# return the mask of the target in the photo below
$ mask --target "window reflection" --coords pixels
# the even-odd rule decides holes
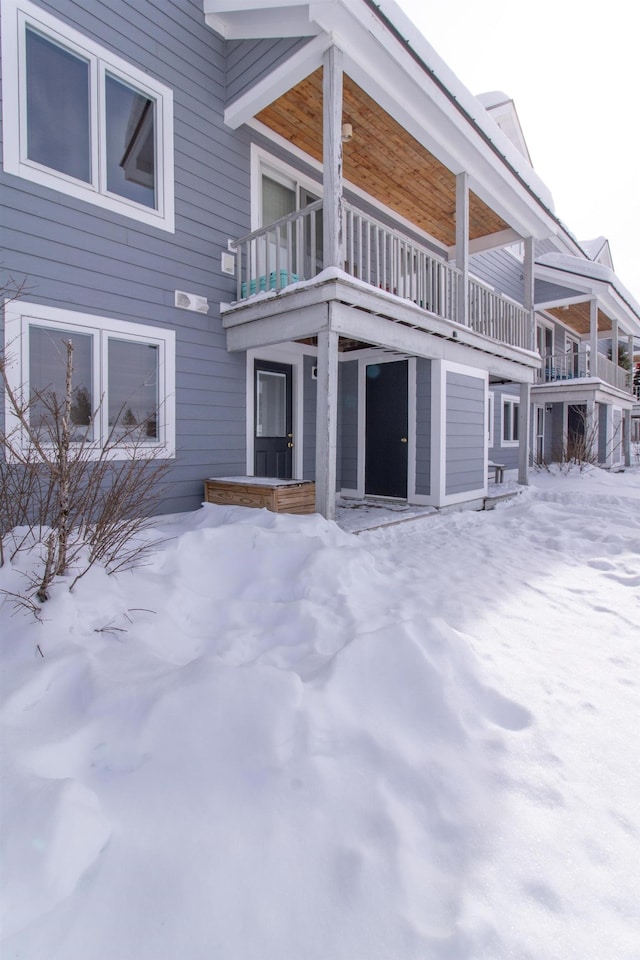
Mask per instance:
[[[107,191],[153,208],[156,206],[155,117],[155,104],[152,100],[111,76],[107,74],[105,83],[106,97],[107,165]]]
[[[125,437],[132,440],[157,440],[159,436],[158,418],[159,396],[159,349],[157,345],[108,338],[108,423],[115,439]]]
[[[284,437],[287,432],[286,426],[287,420],[287,379],[285,374],[276,372],[259,370],[256,377],[256,437]]]
[[[31,326],[29,332],[30,422],[36,429],[47,431],[56,419],[55,412],[62,413],[66,396],[67,342],[73,344],[71,421],[74,428],[72,435],[73,439],[93,439],[92,417],[93,413],[92,380],[92,335],[56,331],[50,328]]]
[[[27,154],[29,159],[82,181],[91,182],[89,82],[89,63],[27,28],[26,33],[27,96]]]

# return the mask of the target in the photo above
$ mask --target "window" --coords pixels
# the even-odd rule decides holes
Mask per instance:
[[[536,325],[536,344],[538,352],[542,358],[549,357],[553,354],[553,329],[545,324],[538,322]]]
[[[3,88],[5,92],[5,171],[163,229],[174,230],[173,189],[173,104],[170,90],[26,0],[2,0]],[[14,97],[7,97],[6,91],[15,91]]]
[[[519,427],[518,423],[519,413],[519,401],[514,398],[503,396],[502,401],[502,446],[514,446],[518,444],[519,434]]]
[[[252,150],[252,228],[257,229],[269,225],[314,203],[320,199],[321,189],[320,185],[305,177],[298,171],[286,164],[280,162],[255,146]],[[280,231],[280,263],[300,279],[313,277],[323,269],[323,230],[322,211],[318,210],[292,228],[292,236],[288,237],[285,230]],[[275,263],[277,251],[275,234],[269,234],[267,255],[271,264]]]
[[[73,366],[71,415],[74,437],[88,439],[97,450],[109,443],[124,457],[131,455],[132,443],[136,448],[136,456],[144,446],[166,457],[175,456],[175,335],[172,331],[17,301],[5,307],[5,352],[11,361],[8,372],[12,389],[24,397],[27,390],[31,401],[29,412],[32,427],[44,426],[48,413],[42,396],[63,398],[65,389],[67,342],[73,345]],[[10,431],[19,426],[7,404],[6,412],[7,426]]]
[[[287,399],[288,387],[286,374],[274,371],[256,370],[256,437],[285,437],[287,433]]]

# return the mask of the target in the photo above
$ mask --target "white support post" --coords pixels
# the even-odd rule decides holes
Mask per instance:
[[[598,302],[596,298],[590,300],[590,377],[598,377],[598,372],[597,362],[598,356]]]
[[[593,400],[586,400],[586,407],[585,430],[585,449],[591,456],[594,462],[597,462],[599,441],[598,440],[598,421],[596,415],[596,402]]]
[[[434,506],[443,506],[446,488],[446,375],[442,361],[434,359],[431,363],[431,501]]]
[[[343,59],[342,52],[334,46],[330,46],[325,53],[323,61],[323,268],[334,267],[344,269],[343,208],[342,164],[343,160],[342,143],[343,87]]]
[[[329,519],[335,519],[337,467],[337,419],[338,397],[338,334],[330,329],[318,332],[317,377],[316,454],[316,511]]]
[[[628,384],[628,392],[633,393],[634,386],[633,382],[635,369],[634,364],[634,339],[633,335],[628,335],[627,347],[629,363]]]
[[[531,407],[530,399],[531,397],[531,388],[529,383],[520,383],[520,391],[518,421],[519,452],[518,473],[518,482],[523,485],[528,485],[529,481],[530,439]]]
[[[624,443],[624,463],[626,467],[630,467],[632,462],[631,457],[631,443],[632,421],[632,410],[625,410],[623,413],[624,431],[624,435],[623,439]]]
[[[534,241],[533,237],[527,237],[524,241],[524,291],[523,304],[529,315],[529,349],[535,352],[536,346],[535,312],[534,305],[535,301],[534,288]]]
[[[614,429],[613,406],[608,403],[605,408],[606,412],[605,423],[605,457],[604,464],[607,468],[611,468],[613,464],[614,442]]]
[[[468,174],[464,172],[456,175],[456,192],[455,257],[456,267],[459,272],[458,280],[456,320],[460,323],[469,326],[469,296],[468,273],[469,247],[469,195]]]
[[[619,334],[617,321],[614,317],[612,320],[612,337],[611,360],[618,367],[619,361]]]

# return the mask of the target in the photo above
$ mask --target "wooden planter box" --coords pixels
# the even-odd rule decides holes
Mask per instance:
[[[315,485],[314,481],[282,480],[274,478],[229,477],[227,478],[212,478],[204,481],[205,502],[226,505],[234,505],[268,509],[273,512],[282,512],[296,514],[310,514],[315,512]]]

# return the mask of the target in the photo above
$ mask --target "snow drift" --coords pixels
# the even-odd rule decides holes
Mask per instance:
[[[70,595],[60,583],[40,625],[0,610],[2,645],[4,957],[25,960],[211,960],[391,960],[588,957],[627,960],[638,956],[637,872],[640,782],[633,747],[638,704],[638,615],[640,611],[640,472],[540,477],[536,487],[494,513],[433,516],[356,537],[317,517],[294,517],[207,505],[195,514],[165,519],[154,529],[159,541],[146,567],[115,579],[93,569]],[[3,569],[0,587],[16,576],[16,570]]]

